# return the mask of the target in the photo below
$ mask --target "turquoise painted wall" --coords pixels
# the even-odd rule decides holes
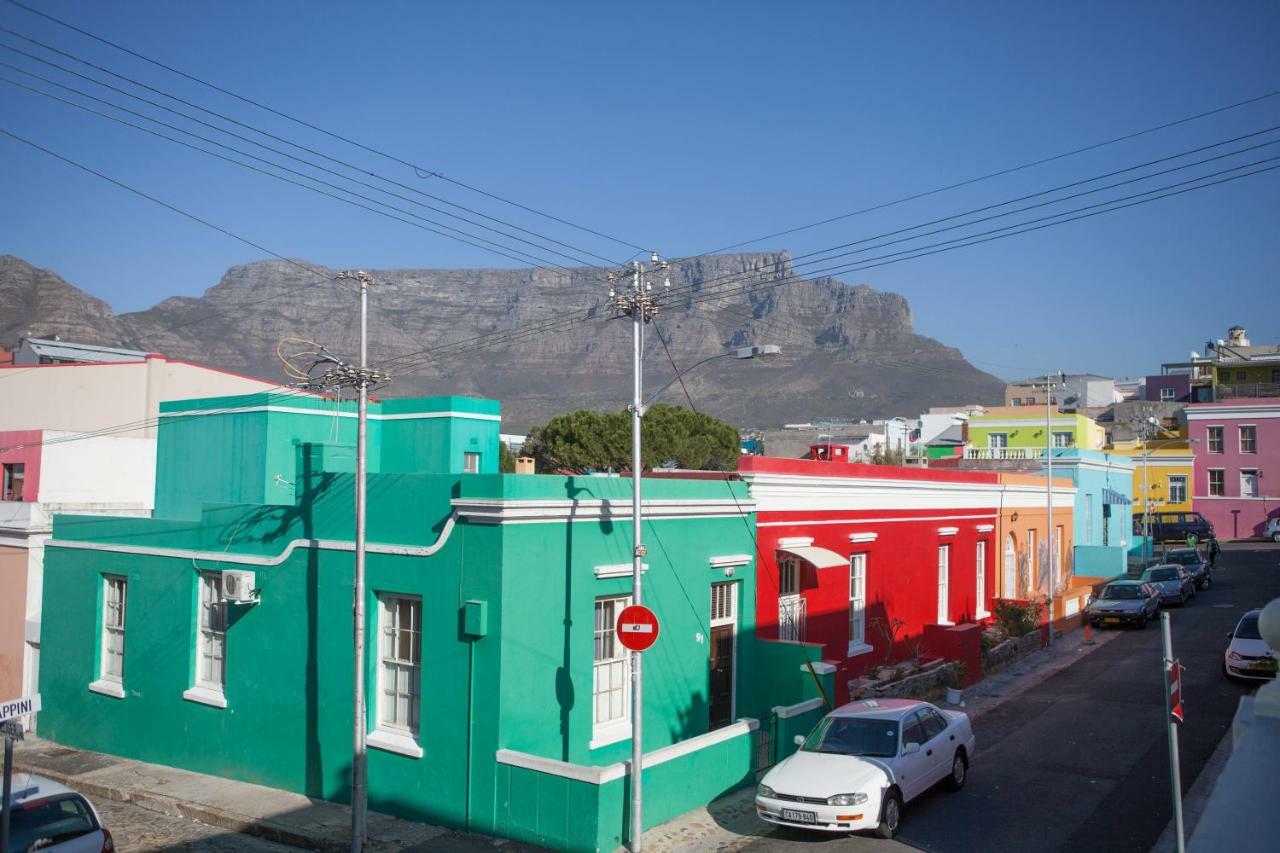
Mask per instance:
[[[294,501],[288,505],[207,504],[197,519],[158,519],[58,516],[47,552],[42,734],[68,745],[270,785],[343,802],[349,786],[352,554],[301,549],[279,566],[256,569],[261,603],[232,607],[227,646],[227,709],[212,708],[181,698],[192,682],[196,571],[189,557],[142,556],[59,547],[76,541],[260,555],[278,555],[292,539],[352,539],[352,475],[328,470],[352,465],[344,444],[295,446]],[[629,741],[590,748],[594,603],[596,596],[629,590],[627,578],[597,578],[595,566],[627,563],[631,546],[629,515],[572,522],[492,525],[459,521],[446,545],[430,558],[371,554],[368,563],[370,638],[375,643],[375,596],[380,591],[421,595],[424,602],[422,760],[370,749],[370,807],[451,826],[563,841],[565,849],[613,848],[624,839],[626,798],[624,781],[584,794],[573,784],[511,771],[493,760],[501,748],[587,765],[609,765],[629,756]],[[754,517],[656,520],[646,525],[646,602],[660,614],[663,634],[646,657],[646,752],[708,731],[710,584],[727,580],[738,587],[737,714],[768,723],[769,708],[816,696],[811,678],[799,668],[818,648],[754,639],[754,565],[712,570],[711,556],[754,553]],[[630,500],[630,482],[621,478],[380,474],[370,477],[369,541],[426,546],[436,541],[451,510],[451,500]],[[646,825],[654,825],[750,780],[753,734],[654,768]],[[120,573],[129,577],[124,700],[93,693],[102,574]],[[747,501],[743,484],[663,479],[645,482],[646,499]],[[484,601],[488,617],[483,637],[466,633],[460,611],[468,600]],[[590,839],[566,833],[555,816],[563,810]],[[214,558],[199,562],[204,569],[230,568]],[[595,797],[596,811],[578,814]]]
[[[1074,539],[1073,570],[1076,575],[1109,577],[1125,573],[1125,553],[1132,536],[1132,505],[1111,504],[1109,518],[1105,513],[1105,493],[1110,490],[1129,500],[1133,486],[1133,472],[1128,458],[1100,452],[1073,448],[1054,452],[1054,475],[1069,477],[1077,489],[1073,511],[1073,531]]]
[[[265,393],[224,397],[193,399],[161,403],[157,440],[156,517],[197,518],[204,502],[291,504],[295,499],[293,477],[300,443],[330,446],[323,458],[337,466],[328,470],[354,470],[355,403],[294,394]],[[465,452],[480,453],[480,473],[497,473],[500,406],[496,401],[454,396],[373,401],[369,405],[369,473],[463,473]],[[351,462],[337,462],[343,455]]]

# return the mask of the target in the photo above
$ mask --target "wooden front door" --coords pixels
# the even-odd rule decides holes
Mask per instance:
[[[733,713],[734,627],[730,625],[712,626],[710,642],[710,676],[709,725],[712,730],[732,723]]]

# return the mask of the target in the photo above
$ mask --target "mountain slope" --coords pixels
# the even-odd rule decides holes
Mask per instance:
[[[727,348],[753,343],[779,343],[784,355],[769,362],[716,359],[690,373],[686,381],[697,408],[739,425],[764,427],[819,417],[870,417],[917,413],[929,405],[998,401],[1003,384],[968,364],[957,350],[914,333],[910,307],[904,297],[826,278],[767,286],[792,275],[787,253],[750,253],[702,257],[672,269],[672,291],[656,323],[681,369]],[[371,362],[389,362],[395,379],[383,394],[459,393],[495,397],[504,404],[504,430],[518,432],[571,408],[621,409],[630,398],[631,325],[611,317],[601,270],[552,271],[528,269],[412,270],[370,270],[376,280],[370,299]],[[145,311],[120,315],[53,275],[12,260],[0,264],[0,317],[20,311],[21,322],[0,324],[0,335],[12,336],[14,330],[122,344],[274,379],[282,377],[273,349],[280,338],[293,334],[324,342],[335,352],[350,356],[356,349],[356,300],[350,284],[326,281],[336,271],[315,267],[319,277],[289,262],[265,261],[233,267],[200,298],[173,297]],[[646,388],[657,389],[673,378],[671,366],[651,324],[645,356]],[[539,323],[566,315],[590,313],[590,318],[552,333],[529,334]],[[472,337],[497,333],[490,346],[459,357],[450,353]],[[723,279],[747,275],[754,291],[742,293]],[[663,394],[662,400],[687,406],[678,384]],[[436,351],[396,363],[392,359],[425,350]]]

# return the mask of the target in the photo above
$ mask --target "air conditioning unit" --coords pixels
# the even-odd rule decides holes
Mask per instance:
[[[238,570],[230,570],[222,572],[223,590],[223,600],[239,603],[255,603],[257,600],[255,596],[255,575],[254,571]]]

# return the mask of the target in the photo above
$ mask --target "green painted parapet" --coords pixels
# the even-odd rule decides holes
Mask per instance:
[[[572,853],[615,850],[629,841],[630,789],[627,762],[600,766],[587,766],[546,759],[510,750],[497,751],[494,833]],[[644,826],[647,830],[702,806],[728,792],[754,782],[758,720],[743,719],[731,725],[645,754],[644,774]]]

